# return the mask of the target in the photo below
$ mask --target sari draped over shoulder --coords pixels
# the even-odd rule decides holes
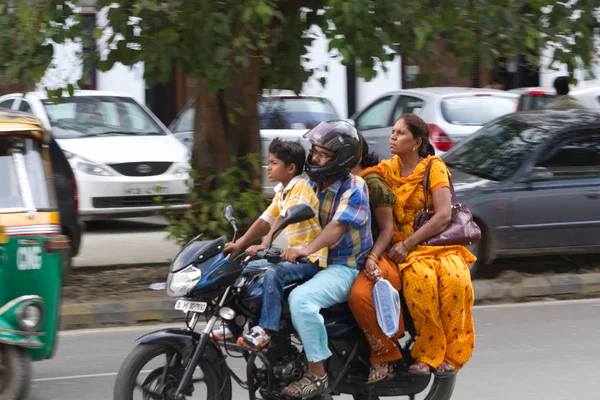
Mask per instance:
[[[438,156],[429,156],[418,163],[412,174],[406,177],[401,177],[401,171],[399,157],[395,156],[390,159],[382,161],[376,166],[365,169],[361,175],[366,175],[374,173],[382,177],[388,183],[396,198],[396,202],[393,207],[393,211],[396,221],[392,243],[394,244],[404,240],[414,233],[413,223],[415,214],[421,210],[425,203],[423,185],[423,181],[427,166],[430,162],[434,162],[430,174],[430,193],[442,187],[449,187],[449,182],[447,178],[447,168]],[[471,265],[477,258],[463,246],[459,245],[447,246],[427,246],[419,245],[408,254],[408,258],[397,267],[401,270],[409,266],[414,262],[425,257],[440,257],[451,254],[457,255],[463,258],[466,264]],[[430,208],[434,208],[431,194],[427,200]]]

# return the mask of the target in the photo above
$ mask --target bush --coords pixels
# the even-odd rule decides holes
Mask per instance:
[[[194,191],[195,183],[201,180],[200,174],[193,169],[190,173],[190,200],[191,208],[183,214],[169,214],[168,238],[183,246],[190,240],[202,232],[205,238],[214,238],[224,235],[231,238],[232,230],[223,217],[222,211],[226,204],[231,204],[235,212],[236,224],[240,231],[246,230],[264,211],[268,201],[266,197],[252,180],[251,175],[260,176],[260,153],[232,160],[232,166],[219,174],[207,177]],[[248,169],[252,169],[258,174],[251,174]],[[202,187],[214,188],[211,190],[202,190]]]

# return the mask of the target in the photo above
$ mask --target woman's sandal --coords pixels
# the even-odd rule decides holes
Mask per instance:
[[[367,382],[367,384],[372,384],[386,379],[393,370],[393,367],[391,363],[379,363],[370,367],[370,370]]]
[[[415,361],[409,368],[409,373],[415,375],[429,375],[430,373],[431,367],[427,364],[423,362],[419,361]]]
[[[303,377],[299,380],[290,384],[284,389],[284,393],[288,396],[295,398],[307,399],[324,394],[329,393],[329,388],[328,375],[321,377],[311,373],[305,373]]]
[[[443,361],[440,366],[436,369],[435,368],[434,373],[436,376],[443,377],[455,375],[457,371],[451,364],[446,361]]]

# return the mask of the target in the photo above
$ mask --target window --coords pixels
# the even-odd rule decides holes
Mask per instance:
[[[8,99],[10,100],[7,100],[0,102],[0,108],[7,109],[11,109],[12,105],[14,101],[13,99]]]
[[[22,100],[19,106],[19,111],[20,111],[32,114],[32,110],[30,105],[27,101],[23,100]]]
[[[441,109],[443,117],[448,123],[456,125],[475,125],[477,126],[484,125],[496,118],[517,111],[518,97],[508,97],[488,95],[470,95],[468,96],[452,97],[444,99],[441,104]]]
[[[327,100],[321,98],[301,97],[262,97],[258,103],[258,111],[260,123],[260,129],[311,129],[320,122],[338,119],[337,114],[331,105]]]
[[[486,126],[459,144],[444,156],[444,161],[449,166],[470,174],[495,181],[501,181],[510,177],[532,156],[536,149],[551,137],[551,132],[518,120],[513,120],[506,118]]]
[[[55,103],[47,100],[43,102],[51,124],[54,136],[59,139],[63,139],[90,136],[113,135],[117,134],[128,135],[165,135],[164,131],[143,108],[138,105],[133,99],[126,97],[100,96],[75,96],[68,98],[63,98],[61,102]]]
[[[359,130],[364,130],[380,128],[390,126],[389,115],[390,108],[391,106],[392,96],[388,96],[379,100],[364,111],[356,120],[356,125]]]
[[[29,188],[34,206],[38,209],[48,209],[55,206],[53,198],[49,194],[50,192],[42,158],[40,144],[32,139],[22,136],[1,136],[0,141],[0,209],[19,208],[25,207],[25,200],[21,191],[21,180],[25,179],[29,184]]]
[[[393,117],[391,123],[395,123],[398,118],[404,114],[410,113],[419,114],[425,103],[423,100],[415,97],[405,96],[400,96],[396,104]]]
[[[600,177],[600,136],[590,136],[588,137],[575,139],[562,144],[557,150],[539,161],[535,166],[546,168],[548,172],[552,174],[552,179],[559,179],[596,177]]]
[[[195,105],[195,103],[191,103],[179,116],[175,121],[170,127],[170,131],[174,133],[189,132],[194,130]]]

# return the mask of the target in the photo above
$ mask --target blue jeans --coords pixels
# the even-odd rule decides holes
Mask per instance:
[[[268,268],[264,274],[261,316],[258,325],[264,329],[275,331],[279,331],[282,309],[283,297],[285,284],[291,281],[304,280],[312,278],[318,271],[319,267],[312,263],[296,263],[284,262],[277,264],[270,263],[266,260],[257,260],[249,263],[244,271],[251,271],[263,268]]]
[[[289,305],[291,312],[293,324],[301,339],[308,362],[318,362],[329,358],[331,354],[328,345],[327,333],[323,317],[320,313],[321,309],[331,307],[336,304],[347,301],[354,282],[358,275],[358,270],[347,266],[337,265],[330,265],[325,269],[320,271],[310,280],[294,289],[289,296]]]

